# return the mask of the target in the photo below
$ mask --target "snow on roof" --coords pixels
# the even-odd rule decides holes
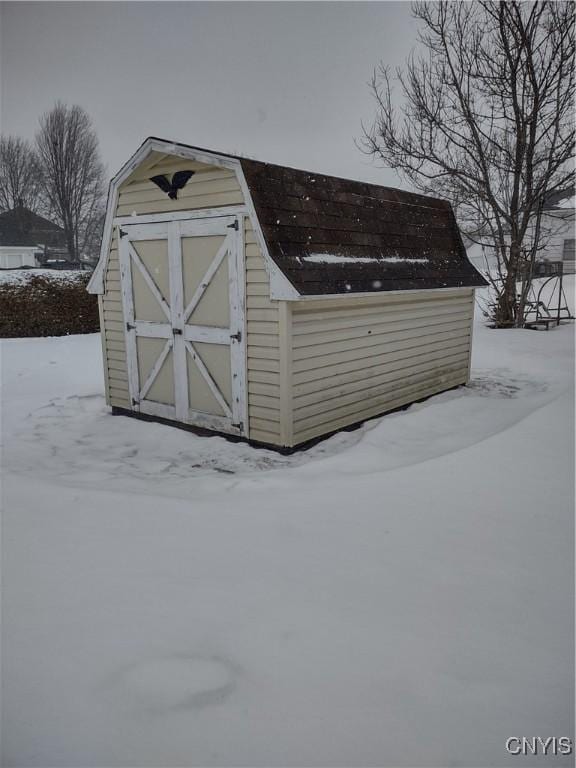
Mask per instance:
[[[428,263],[428,257],[420,258],[380,257],[353,257],[324,253],[313,254],[302,257],[304,261],[313,263],[336,264],[373,263],[373,262],[386,263]]]

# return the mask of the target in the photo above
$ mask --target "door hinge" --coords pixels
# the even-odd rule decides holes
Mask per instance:
[[[242,339],[242,333],[243,332],[239,331],[235,334],[232,334],[230,337],[231,340],[234,340],[240,343]]]
[[[135,330],[136,326],[128,322],[126,322],[126,330],[128,331]]]
[[[237,218],[232,224],[228,225],[227,224],[227,228],[231,228],[236,230],[237,232],[239,229],[239,224]]]
[[[139,405],[139,402],[136,398],[132,398],[132,404],[134,407]]]
[[[128,234],[126,231],[119,228],[119,237],[122,238]]]

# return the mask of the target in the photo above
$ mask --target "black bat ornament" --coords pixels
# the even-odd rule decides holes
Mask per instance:
[[[150,178],[150,181],[156,184],[161,190],[167,194],[170,199],[177,199],[178,194],[178,190],[183,188],[196,171],[184,170],[173,174],[171,181],[164,175],[157,175]]]

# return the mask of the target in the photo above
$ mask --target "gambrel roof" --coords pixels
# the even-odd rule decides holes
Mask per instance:
[[[257,161],[151,137],[141,147],[112,183],[118,185],[146,154],[145,150],[160,149],[164,152],[185,157],[198,157],[234,168],[247,198],[246,202],[269,268],[283,275],[291,293],[278,298],[483,286],[487,283],[469,262],[450,204],[446,201],[400,190]],[[90,287],[97,293],[103,267],[99,265]]]
[[[482,286],[486,283],[468,260],[450,204],[445,201],[399,190],[245,159],[240,160],[258,219],[272,259],[302,295],[330,294],[472,286]]]

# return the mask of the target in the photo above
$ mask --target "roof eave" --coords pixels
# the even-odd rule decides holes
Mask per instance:
[[[312,294],[300,295],[298,300],[304,302],[309,301],[326,300],[330,299],[332,300],[346,298],[379,298],[390,295],[397,295],[429,293],[466,291],[477,290],[485,286],[476,285],[464,285],[451,287],[433,288],[396,289],[365,292],[359,291],[355,291],[327,294]]]

